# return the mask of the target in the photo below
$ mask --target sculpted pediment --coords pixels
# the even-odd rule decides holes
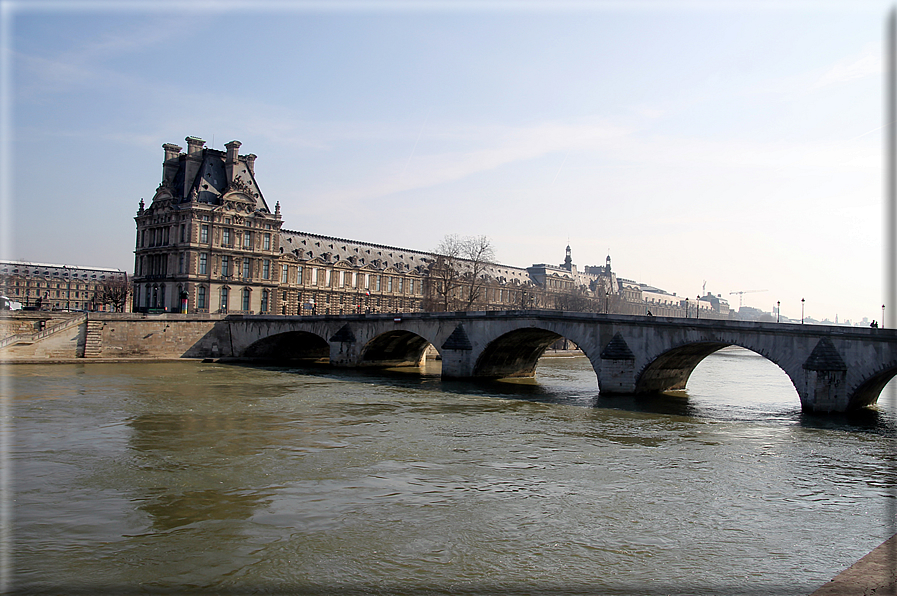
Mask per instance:
[[[147,210],[148,212],[153,213],[158,213],[167,212],[172,210],[172,202],[170,195],[166,197],[159,197],[154,199],[151,205]]]
[[[236,176],[234,180],[227,185],[224,194],[232,193],[236,194],[241,193],[249,199],[253,201],[259,196],[257,192],[255,192],[253,185],[244,181],[241,176]]]
[[[153,202],[164,200],[169,200],[173,199],[173,195],[172,190],[169,186],[161,184],[157,188],[155,193],[153,197]]]
[[[232,192],[222,195],[221,202],[225,209],[237,212],[243,212],[248,214],[254,212],[256,205],[255,200],[247,196],[241,192]]]

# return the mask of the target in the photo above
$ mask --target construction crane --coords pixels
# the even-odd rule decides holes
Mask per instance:
[[[743,305],[743,295],[749,293],[765,292],[769,290],[750,290],[742,291],[730,292],[730,295],[739,295],[739,310]]]

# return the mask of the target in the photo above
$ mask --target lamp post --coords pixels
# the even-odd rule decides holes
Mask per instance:
[[[780,301],[777,301],[777,323],[780,322]]]
[[[885,328],[885,304],[882,304],[882,318],[881,327],[884,328]]]
[[[605,295],[605,314],[608,314],[608,307],[609,295],[609,291],[606,290]]]
[[[686,297],[686,301],[685,318],[688,318],[689,314],[689,299],[690,298]]]
[[[805,300],[803,297],[801,300],[801,324],[805,323],[804,322],[804,310]]]
[[[699,310],[700,300],[700,296],[697,296],[696,299],[696,319],[700,318],[699,317]]]

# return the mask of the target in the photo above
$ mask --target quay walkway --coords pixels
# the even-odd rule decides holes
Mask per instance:
[[[849,568],[839,574],[831,581],[812,593],[811,596],[897,596],[897,533]]]

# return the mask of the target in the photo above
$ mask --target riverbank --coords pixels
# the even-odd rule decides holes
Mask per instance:
[[[837,575],[834,579],[814,592],[809,596],[874,596],[897,595],[897,535],[894,535],[846,570]]]
[[[61,364],[94,363],[122,363],[126,364],[139,363],[183,362],[188,361],[201,361],[207,359],[201,358],[188,358],[91,358],[87,359],[83,358],[54,358],[32,359],[16,359],[0,360],[0,367],[5,365],[36,364]]]

